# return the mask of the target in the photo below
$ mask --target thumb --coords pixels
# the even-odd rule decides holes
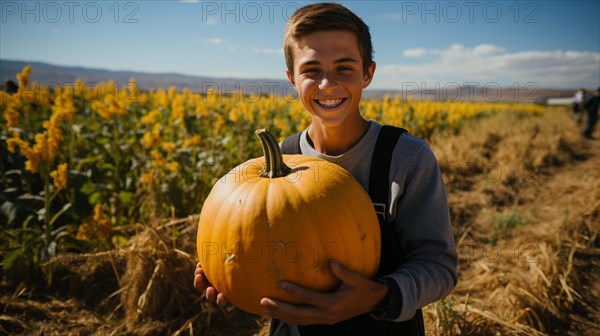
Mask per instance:
[[[352,285],[358,285],[364,281],[365,277],[359,273],[349,269],[343,266],[337,262],[333,261],[331,264],[331,268],[334,275],[340,279],[344,283]]]

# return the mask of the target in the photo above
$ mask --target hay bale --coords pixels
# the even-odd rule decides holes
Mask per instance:
[[[60,295],[75,298],[100,313],[105,313],[111,311],[118,304],[118,300],[110,295],[120,288],[119,283],[119,274],[124,270],[125,266],[118,250],[104,252],[83,254],[63,254],[56,257],[44,264],[45,273],[50,277],[50,290]]]
[[[178,335],[182,334],[223,335],[254,335],[265,331],[268,323],[267,319],[245,313],[232,307],[221,308],[206,300],[201,293],[193,288],[193,275],[197,259],[195,255],[195,241],[198,218],[191,216],[187,219],[175,220],[161,226],[142,226],[140,231],[130,239],[127,246],[104,252],[83,254],[62,254],[45,264],[46,270],[53,280],[51,289],[72,306],[87,310],[95,319],[84,323],[80,321],[67,323],[67,318],[48,327],[48,331],[64,331],[76,324],[86,334],[104,335],[108,332],[104,325],[109,326],[110,332],[126,335]],[[6,318],[0,320],[12,329],[24,329],[35,324],[20,326],[18,316],[14,316],[18,320]],[[42,319],[37,325],[49,325]],[[49,312],[38,316],[50,316]]]
[[[165,234],[152,229],[147,229],[131,239],[130,243],[125,252],[125,257],[127,266],[121,282],[122,291],[121,298],[125,315],[125,320],[128,330],[134,330],[138,324],[151,320],[170,318],[188,309],[193,301],[199,299],[199,293],[195,293],[192,284],[193,273],[195,262],[192,256],[185,252],[169,247],[169,238]],[[189,273],[189,277],[183,275]]]

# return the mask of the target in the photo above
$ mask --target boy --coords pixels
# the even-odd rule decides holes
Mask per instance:
[[[269,298],[260,300],[266,315],[272,317],[270,335],[400,335],[424,334],[420,308],[447,295],[457,282],[457,255],[451,230],[445,189],[436,159],[426,142],[408,134],[402,134],[392,148],[389,181],[383,187],[390,193],[390,206],[384,212],[387,219],[382,225],[391,225],[392,233],[397,235],[395,246],[382,247],[382,260],[376,279],[369,279],[332,261],[331,270],[343,283],[332,293],[314,292],[284,281],[280,286],[306,304],[296,305]],[[297,91],[302,103],[311,116],[311,125],[301,133],[298,142],[300,154],[319,157],[340,165],[349,171],[367,191],[373,185],[369,185],[371,160],[382,125],[363,119],[358,108],[362,92],[371,82],[376,66],[372,59],[372,48],[368,26],[356,15],[341,5],[332,3],[320,3],[305,6],[297,10],[288,22],[285,33],[284,44],[288,78]],[[207,298],[223,305],[227,300],[208,284],[199,264],[196,270],[194,284],[197,289],[206,291]]]

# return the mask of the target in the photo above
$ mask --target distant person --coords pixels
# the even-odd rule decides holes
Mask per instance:
[[[583,136],[589,139],[593,139],[592,134],[598,119],[598,115],[600,112],[600,88],[599,86],[595,92],[595,95],[585,102],[584,107],[587,114],[587,118],[586,127],[583,133]]]
[[[12,79],[8,79],[3,82],[3,89],[6,93],[13,94],[17,92],[18,90],[18,86]]]
[[[572,100],[572,105],[573,117],[578,124],[581,123],[582,114],[584,109],[583,108],[584,103],[585,99],[586,90],[584,89],[579,89],[575,94]]]

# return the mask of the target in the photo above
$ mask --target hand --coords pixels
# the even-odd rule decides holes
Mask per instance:
[[[265,298],[261,299],[261,304],[267,315],[294,325],[323,324],[334,324],[365,313],[373,311],[386,295],[389,289],[387,284],[373,280],[333,262],[331,266],[333,274],[341,280],[342,284],[332,293],[322,293],[303,288],[288,282],[281,282],[279,286],[305,304],[301,305],[291,304],[277,299]]]
[[[198,263],[195,270],[194,279],[194,288],[200,291],[205,291],[206,299],[212,302],[216,302],[218,306],[224,307],[228,302],[223,294],[219,293],[210,283],[204,274],[203,270],[200,263]]]

